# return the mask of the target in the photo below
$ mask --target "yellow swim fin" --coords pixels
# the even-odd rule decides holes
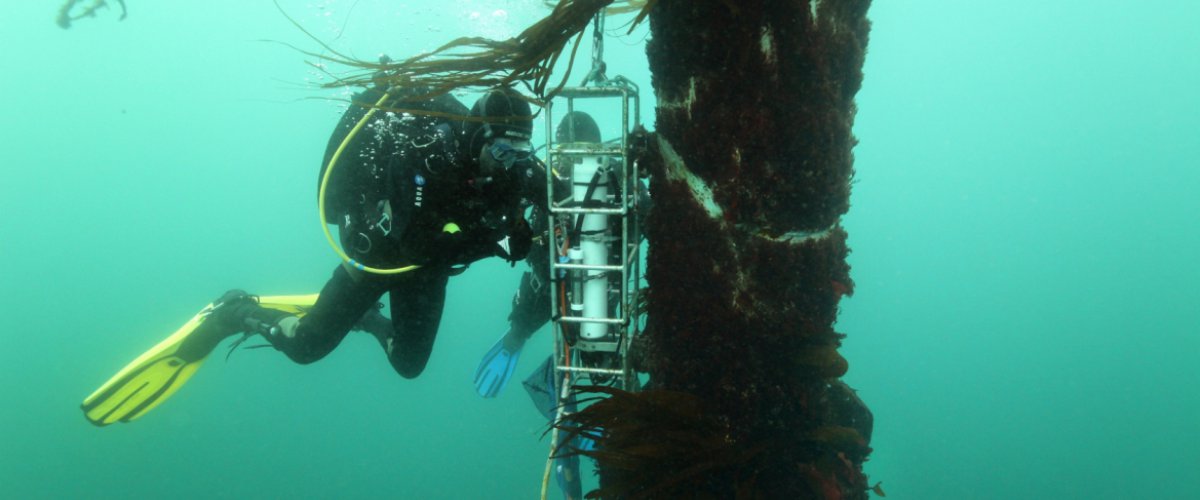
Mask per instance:
[[[223,332],[215,332],[205,322],[215,307],[210,303],[174,333],[127,365],[83,401],[81,406],[87,419],[96,426],[105,426],[117,422],[127,422],[137,419],[167,399],[191,377],[207,357],[227,335]],[[284,311],[297,316],[304,316],[316,301],[318,294],[302,295],[259,297],[259,306]]]

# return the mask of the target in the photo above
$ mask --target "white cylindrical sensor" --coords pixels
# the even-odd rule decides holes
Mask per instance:
[[[607,172],[600,171],[606,159],[601,156],[583,156],[580,163],[575,163],[572,174],[573,199],[582,205],[589,201],[606,201],[609,189]],[[579,246],[583,253],[582,263],[586,265],[607,265],[609,261],[609,248],[606,235],[609,221],[608,214],[581,214],[576,217],[583,217]],[[591,318],[604,318],[608,316],[608,279],[604,271],[587,271],[583,291],[583,316]],[[608,333],[608,324],[599,322],[586,322],[581,324],[580,337],[586,340],[599,340]],[[589,188],[598,171],[601,175],[590,197],[587,196]]]

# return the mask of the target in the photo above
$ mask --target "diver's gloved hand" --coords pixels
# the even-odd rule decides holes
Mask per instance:
[[[532,245],[533,232],[524,218],[517,218],[503,237],[496,242],[494,250],[495,255],[500,257],[514,265],[521,260],[525,259],[529,252]]]
[[[510,329],[485,355],[477,368],[474,381],[477,393],[482,397],[487,398],[495,397],[500,393],[514,373],[525,338],[516,334]]]

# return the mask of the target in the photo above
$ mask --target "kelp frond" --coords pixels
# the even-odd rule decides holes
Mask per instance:
[[[588,498],[695,498],[699,492],[714,498],[780,498],[784,487],[795,498],[837,498],[802,492],[868,491],[867,479],[855,464],[860,464],[871,451],[860,429],[848,426],[844,415],[814,416],[813,426],[804,432],[763,430],[747,433],[734,432],[735,425],[696,395],[677,391],[651,390],[635,393],[602,386],[577,386],[575,396],[584,409],[565,416],[553,426],[559,430],[559,455],[578,454],[593,458],[605,476],[603,488],[589,493]],[[592,440],[596,447],[586,450],[571,447],[578,436]],[[822,397],[841,398],[848,387],[830,387]]]
[[[606,483],[603,489],[589,493],[588,497],[615,498],[674,498],[680,487],[693,492],[708,479],[721,478],[740,492],[754,488],[753,467],[744,467],[766,448],[766,444],[746,445],[731,438],[725,423],[706,410],[698,397],[686,393],[658,390],[633,393],[602,386],[579,387],[580,403],[592,403],[581,411],[566,416],[554,426],[559,429],[561,443],[570,443],[576,435],[593,439],[598,445],[591,451],[560,446],[559,453],[581,454],[593,458],[606,473]]]
[[[604,10],[606,16],[614,16],[637,12],[638,14],[633,21],[628,24],[628,29],[626,34],[630,34],[647,16],[657,0],[626,0],[616,2],[611,6]],[[544,0],[545,5],[552,8],[560,3],[556,0]]]
[[[523,84],[531,94],[542,100],[548,99],[564,85],[573,65],[580,38],[591,20],[598,12],[615,4],[616,9],[647,9],[652,2],[638,2],[634,0],[564,0],[555,5],[551,13],[516,36],[507,40],[495,40],[479,37],[461,37],[444,44],[436,50],[397,61],[375,62],[363,61],[344,54],[322,42],[289,17],[290,21],[320,44],[328,53],[322,54],[301,50],[305,54],[323,61],[356,69],[345,76],[330,75],[334,80],[321,86],[328,88],[372,85],[427,90],[420,97],[429,98],[463,88],[485,88]],[[568,67],[557,87],[551,88],[550,77],[572,37],[576,40],[568,58]]]
[[[93,0],[90,5],[78,7],[80,9],[75,9],[80,0],[67,0],[60,8],[56,21],[57,25],[61,28],[65,29],[69,29],[74,21],[90,17],[95,17],[99,9],[103,7],[108,7],[107,0]],[[123,20],[127,17],[127,12],[124,0],[116,0],[120,7],[121,13],[119,20]]]
[[[614,2],[614,5],[610,6],[604,10],[605,14],[609,16],[620,15],[635,12],[640,12],[647,8],[648,4],[652,4],[655,0],[628,0],[624,1]],[[553,8],[562,2],[556,0],[544,0],[545,7]]]

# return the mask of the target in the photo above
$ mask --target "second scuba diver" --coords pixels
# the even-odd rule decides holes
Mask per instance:
[[[533,239],[533,244],[526,260],[531,269],[523,274],[517,290],[513,297],[508,329],[484,356],[477,368],[474,381],[477,392],[481,397],[490,398],[498,396],[513,375],[523,346],[531,336],[551,319],[550,295],[547,286],[549,282],[549,243],[552,239],[547,235],[549,214],[544,203],[534,205],[531,226],[537,229],[539,237]],[[555,141],[559,143],[601,143],[601,134],[598,126],[592,117],[584,112],[574,111],[567,114],[555,129]],[[558,190],[570,192],[570,166],[560,165],[556,167],[555,177]],[[649,193],[639,181],[638,204],[639,210],[637,216],[643,221],[650,207]],[[541,376],[535,373],[534,377],[541,381]]]
[[[476,370],[474,380],[477,393],[483,398],[493,398],[499,395],[514,374],[522,349],[530,337],[551,319],[549,252],[552,239],[548,233],[550,215],[544,203],[534,205],[531,226],[537,229],[537,235],[526,260],[531,270],[524,272],[512,301],[508,329],[484,356]],[[539,412],[552,423],[556,418],[558,407],[561,403],[567,412],[574,412],[576,405],[572,394],[564,401],[559,401],[561,380],[555,369],[554,356],[550,355],[523,383]],[[599,144],[602,140],[599,128],[593,118],[584,112],[572,111],[564,116],[555,131],[555,142],[560,144],[571,143]],[[583,498],[579,456],[569,453],[555,458],[554,471],[558,485],[565,498],[572,500]],[[557,191],[571,192],[571,167],[567,165],[555,165],[554,175]],[[649,194],[639,182],[638,217],[643,220],[650,206]],[[569,445],[578,449],[589,449],[593,446],[590,440],[580,440]]]

